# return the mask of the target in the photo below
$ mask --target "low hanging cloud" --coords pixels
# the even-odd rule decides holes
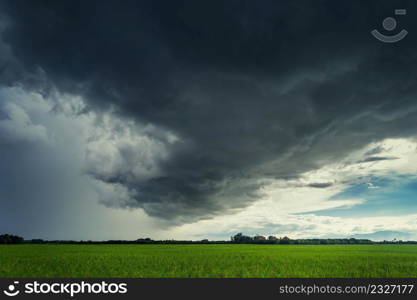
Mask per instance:
[[[116,170],[130,163],[119,152],[133,143],[142,150],[134,159],[134,165],[157,165],[158,161],[165,159],[163,150],[172,140],[171,134],[165,135],[153,128],[123,121],[110,113],[99,115],[93,112],[83,113],[84,105],[81,98],[58,94],[47,98],[38,93],[28,91],[17,87],[0,89],[0,155],[2,159],[0,163],[0,204],[0,230],[21,234],[28,238],[85,239],[131,238],[137,236],[143,228],[157,236],[159,228],[165,228],[167,224],[151,221],[143,213],[123,212],[114,207],[132,207],[131,202],[135,203],[135,192],[124,185],[110,183],[97,179],[97,175],[108,176],[106,165],[117,166]],[[134,175],[139,179],[145,180],[160,174],[153,167],[141,169],[140,174]],[[158,131],[157,137],[150,134]],[[120,132],[113,136],[108,133]],[[151,148],[152,156],[147,155]],[[107,209],[105,205],[113,207]]]
[[[0,110],[2,113],[4,118],[0,119],[0,138],[2,144],[7,145],[21,143],[43,142],[47,142],[48,139],[46,129],[43,125],[33,124],[30,118],[24,109],[15,103],[11,102],[2,102],[1,104]]]
[[[261,5],[252,1],[169,2],[163,1],[141,2],[133,1],[94,3],[76,1],[38,2],[2,1],[2,40],[10,58],[1,64],[2,83],[38,92],[48,99],[58,98],[55,110],[69,106],[83,108],[69,113],[78,116],[80,121],[94,114],[94,124],[79,122],[80,130],[86,131],[85,157],[82,168],[104,191],[101,201],[109,206],[128,208],[142,208],[147,214],[180,224],[238,211],[263,198],[265,190],[271,181],[290,183],[345,157],[371,143],[390,138],[414,137],[417,133],[417,87],[412,76],[417,64],[415,39],[406,39],[397,48],[374,41],[368,32],[381,22],[381,15],[392,13],[392,4],[378,1],[339,3],[323,0],[319,5],[310,1],[267,1]],[[9,117],[0,123],[3,134],[16,139],[27,139],[19,128],[34,139],[40,140],[49,138],[41,126],[31,122],[10,105],[2,109]],[[305,184],[309,187],[322,191],[333,187],[334,181],[317,177]],[[358,159],[375,161],[389,158],[370,154]],[[409,18],[404,25],[415,26],[415,18]],[[82,104],[72,104],[71,98],[80,97]],[[415,3],[408,1],[409,7],[416,7]]]

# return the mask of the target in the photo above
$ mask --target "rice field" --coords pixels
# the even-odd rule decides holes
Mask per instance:
[[[141,278],[252,278],[301,277],[305,278],[334,277],[386,277],[417,277],[417,245],[0,245],[0,277],[56,277],[77,278],[100,277],[125,278],[129,277]]]

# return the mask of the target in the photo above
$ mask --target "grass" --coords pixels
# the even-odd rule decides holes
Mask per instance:
[[[292,277],[417,277],[417,245],[241,245],[0,245],[0,277],[62,277],[77,278],[81,277],[146,278],[177,277],[185,278]]]

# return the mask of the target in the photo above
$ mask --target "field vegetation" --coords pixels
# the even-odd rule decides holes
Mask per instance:
[[[367,245],[260,245],[256,244],[174,245],[165,244],[159,245],[83,245],[22,244],[18,245],[0,245],[0,277],[68,277],[72,278],[89,277],[112,277],[159,278],[163,277],[196,278],[287,277],[417,277],[417,245],[385,245],[381,244]]]

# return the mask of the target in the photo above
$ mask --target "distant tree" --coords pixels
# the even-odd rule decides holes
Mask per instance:
[[[289,238],[286,236],[284,236],[284,237],[280,239],[280,244],[289,244],[290,242],[290,238]]]
[[[242,233],[239,233],[237,234],[231,238],[231,241],[235,243],[252,243],[253,241],[252,237],[243,235]]]
[[[30,242],[30,243],[35,244],[42,244],[46,242],[42,239],[32,239]]]
[[[267,240],[266,239],[265,237],[260,235],[256,235],[253,239],[254,242],[257,243],[263,243]]]
[[[268,235],[268,241],[271,243],[276,243],[278,240],[278,238],[274,236],[270,235],[269,237]]]
[[[242,233],[237,233],[237,234],[231,237],[231,241],[233,242],[237,242],[236,243],[240,241],[243,235]]]
[[[22,237],[14,235],[6,234],[2,234],[4,235],[0,235],[0,244],[19,244],[23,243],[24,239]]]
[[[153,242],[154,241],[150,238],[140,238],[136,240],[136,243],[141,244],[148,244]]]

